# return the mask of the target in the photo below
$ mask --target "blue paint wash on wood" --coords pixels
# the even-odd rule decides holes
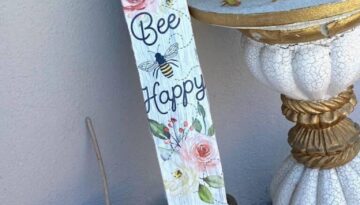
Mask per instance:
[[[146,108],[150,130],[154,140],[169,205],[192,205],[215,204],[227,204],[221,162],[216,140],[214,127],[211,117],[209,105],[206,95],[206,87],[200,67],[193,36],[190,18],[185,0],[122,0],[123,7],[131,39],[143,92],[144,102]]]

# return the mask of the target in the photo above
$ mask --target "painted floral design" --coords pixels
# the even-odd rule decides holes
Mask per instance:
[[[158,151],[164,164],[172,168],[165,175],[164,185],[167,192],[173,196],[184,196],[188,194],[197,194],[200,200],[209,204],[214,204],[219,201],[213,196],[212,189],[220,189],[224,187],[224,183],[222,173],[214,174],[217,170],[221,170],[220,159],[216,142],[214,137],[215,131],[213,125],[208,126],[206,119],[206,111],[199,102],[196,107],[198,115],[190,120],[180,120],[175,117],[170,118],[166,123],[161,123],[149,118],[150,129],[154,137],[158,138]]]
[[[198,171],[205,171],[211,168],[216,168],[219,162],[219,156],[217,148],[215,142],[214,138],[209,137],[201,134],[194,134],[196,135],[186,140],[182,141],[180,151],[181,156],[184,162],[186,162],[191,165],[195,167]]]
[[[145,10],[149,10],[153,11],[155,9],[156,5],[156,0],[122,0],[122,2],[123,8],[125,12],[133,12]]]
[[[175,196],[184,195],[191,193],[196,191],[198,183],[197,180],[198,177],[196,172],[182,164],[183,165],[178,165],[176,169],[174,169],[171,173],[171,177],[168,179],[164,181],[165,188],[170,194]]]

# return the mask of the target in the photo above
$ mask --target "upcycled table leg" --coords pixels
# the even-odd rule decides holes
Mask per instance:
[[[306,2],[286,0],[282,1],[243,1],[239,7],[219,8],[218,2],[214,0],[204,3],[197,0],[190,0],[190,8],[193,16],[207,23],[239,29],[245,36],[243,43],[247,65],[258,80],[281,93],[282,104],[282,111],[286,118],[296,124],[289,132],[288,141],[292,149],[292,153],[285,161],[271,184],[271,197],[275,205],[299,204],[310,205],[315,204],[328,205],[332,204],[347,205],[360,205],[360,149],[359,126],[347,117],[353,110],[356,104],[356,98],[351,85],[360,77],[360,59],[357,54],[360,49],[360,28],[356,28],[360,21],[360,2],[352,1],[323,2],[318,1]]]
[[[139,73],[150,130],[154,141],[165,187],[168,205],[192,205],[213,204],[226,205],[227,201],[221,163],[209,106],[207,98],[206,87],[197,56],[186,0],[173,1],[143,0],[122,0],[125,16],[129,30],[137,66]],[[130,69],[125,67],[121,69]]]

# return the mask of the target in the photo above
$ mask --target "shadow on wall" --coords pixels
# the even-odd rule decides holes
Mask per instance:
[[[123,199],[119,200],[111,200],[112,205],[168,205],[167,202],[166,197],[164,196],[159,196],[157,200],[155,197],[155,199],[153,198],[151,202],[147,202],[146,204],[140,204],[136,201],[137,199],[132,198],[125,201]],[[98,195],[91,198],[87,201],[80,204],[81,205],[97,205],[104,204],[103,195]],[[115,192],[117,191],[117,193],[121,192],[121,190],[112,190]]]

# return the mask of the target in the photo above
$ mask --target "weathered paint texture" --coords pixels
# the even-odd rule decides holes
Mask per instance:
[[[345,33],[334,37],[330,39],[321,40],[314,42],[285,45],[271,45],[259,43],[244,37],[245,60],[253,74],[259,81],[292,98],[303,100],[310,100],[327,99],[338,94],[354,83],[360,76],[360,59],[357,52],[360,48],[360,29],[357,28]]]

